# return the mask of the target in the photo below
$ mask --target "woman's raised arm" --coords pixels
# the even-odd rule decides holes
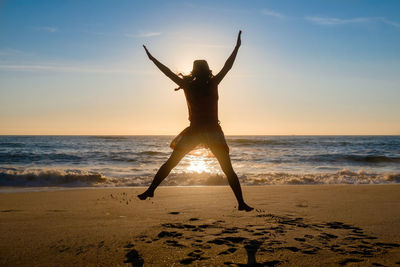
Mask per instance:
[[[181,87],[182,87],[184,82],[183,81],[179,76],[172,72],[169,68],[164,65],[151,55],[145,45],[143,45],[147,55],[152,62],[168,77],[178,85]]]
[[[239,48],[241,44],[241,31],[239,31],[236,45],[232,53],[225,63],[223,67],[219,73],[214,77],[214,80],[218,83],[220,83],[225,76],[232,67],[234,62]]]

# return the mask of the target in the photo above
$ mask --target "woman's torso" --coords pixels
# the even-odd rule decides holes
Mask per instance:
[[[189,116],[189,120],[193,125],[211,124],[218,123],[218,86],[214,80],[210,79],[208,83],[194,80],[184,87],[185,95],[188,107]]]

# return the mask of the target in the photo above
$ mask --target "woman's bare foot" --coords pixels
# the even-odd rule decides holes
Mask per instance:
[[[148,198],[149,196],[149,198],[154,196],[154,192],[145,191],[144,193],[137,195],[137,196],[140,200],[144,200]]]
[[[255,208],[253,208],[249,206],[245,203],[241,203],[241,205],[240,203],[238,209],[239,211],[243,210],[247,212],[251,211]]]

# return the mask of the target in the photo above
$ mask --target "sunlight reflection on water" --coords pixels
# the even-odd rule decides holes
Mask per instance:
[[[197,149],[192,151],[183,158],[181,163],[177,166],[175,171],[179,173],[179,172],[192,173],[201,173],[218,174],[222,172],[219,166],[218,162],[212,153],[209,149],[201,148],[203,149]]]

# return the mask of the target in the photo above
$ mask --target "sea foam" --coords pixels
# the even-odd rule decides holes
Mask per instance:
[[[74,169],[30,169],[0,168],[0,186],[31,187],[49,187],[54,186],[77,187],[107,187],[130,186],[148,186],[152,180],[153,176],[113,177],[107,177],[101,173]],[[400,183],[400,173],[375,173],[362,170],[356,172],[346,169],[332,173],[306,173],[302,174],[281,172],[274,172],[258,174],[239,175],[239,179],[243,185],[304,185],[327,184],[379,184]],[[170,186],[198,186],[221,185],[227,185],[228,181],[222,173],[192,172],[174,173],[173,171],[161,185]]]

